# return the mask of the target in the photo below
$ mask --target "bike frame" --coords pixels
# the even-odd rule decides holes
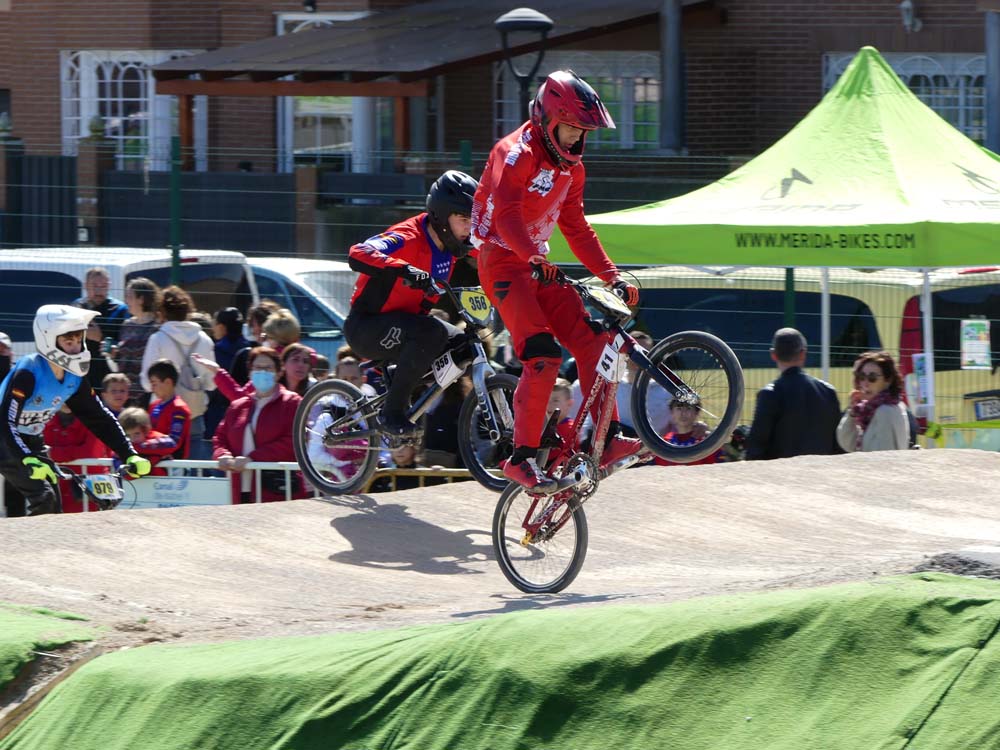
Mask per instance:
[[[490,401],[486,384],[487,379],[496,374],[490,365],[484,347],[476,332],[485,326],[467,311],[450,285],[442,280],[435,280],[431,288],[436,294],[449,297],[467,326],[467,339],[473,353],[472,361],[452,379],[443,385],[435,378],[407,412],[407,418],[414,423],[434,406],[447,388],[466,372],[470,374],[477,397],[479,407],[484,415],[491,440],[498,440],[502,432],[493,405]],[[329,427],[329,434],[342,434],[344,441],[383,435],[377,428],[348,433],[334,433],[349,424],[339,420]],[[361,418],[368,419],[375,415],[386,397],[382,394],[365,402],[361,411]],[[387,383],[391,388],[391,374],[386,368]],[[513,420],[510,414],[503,414],[508,422]],[[366,450],[382,450],[381,445]],[[334,440],[329,447],[336,445]],[[355,423],[359,420],[352,418]]]
[[[568,469],[570,463],[581,451],[585,418],[596,403],[596,416],[589,455],[593,467],[599,467],[592,477],[583,467],[560,478],[560,489],[551,496],[534,496],[522,524],[527,536],[536,539],[541,535],[554,534],[569,520],[571,512],[585,501],[593,492],[588,493],[553,522],[558,510],[567,506],[574,497],[574,489],[589,482],[595,483],[620,470],[633,465],[642,459],[641,453],[619,460],[611,466],[600,467],[600,462],[616,400],[617,390],[629,359],[643,370],[673,398],[682,398],[691,391],[676,374],[663,364],[655,365],[647,355],[647,351],[624,328],[621,321],[606,313],[601,325],[610,338],[595,368],[595,380],[588,396],[577,410],[572,442],[561,446],[555,456],[549,455],[549,449],[543,449],[540,462],[549,474]],[[574,287],[584,299],[593,299],[585,285],[565,278],[564,282]],[[546,502],[543,512],[536,518],[535,513],[540,501]]]

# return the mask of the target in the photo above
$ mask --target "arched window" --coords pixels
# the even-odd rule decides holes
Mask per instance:
[[[650,149],[659,147],[659,59],[656,53],[615,51],[573,52],[550,51],[546,53],[535,81],[530,85],[529,96],[533,97],[546,76],[554,70],[571,69],[595,88],[616,123],[616,130],[600,129],[587,136],[587,150]],[[519,108],[519,84],[502,61],[494,66],[495,99],[494,104],[495,138],[499,139],[521,124]],[[518,70],[528,70],[535,60],[533,54],[513,59]]]
[[[62,118],[63,154],[75,156],[79,139],[92,135],[94,128],[115,143],[119,169],[144,169],[163,170],[169,168],[170,140],[177,127],[176,98],[155,95],[155,82],[150,67],[161,62],[195,53],[188,51],[83,50],[61,53]],[[203,170],[206,165],[207,98],[199,95],[195,100],[196,167]]]

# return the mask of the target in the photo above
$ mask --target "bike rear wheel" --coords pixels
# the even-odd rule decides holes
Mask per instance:
[[[293,440],[296,458],[306,478],[320,492],[331,494],[352,494],[362,489],[370,480],[377,466],[379,434],[369,432],[371,425],[371,410],[366,407],[367,396],[353,384],[339,380],[322,380],[309,389],[298,406],[293,425]],[[344,426],[331,433],[331,425],[344,419]],[[337,441],[325,445],[324,440],[329,435],[337,435]]]
[[[560,527],[550,534],[544,534],[531,541],[526,541],[526,526],[540,517],[554,500],[550,498],[536,498],[526,493],[521,486],[511,483],[500,496],[495,511],[492,528],[492,539],[496,559],[504,575],[511,584],[525,593],[554,593],[563,590],[575,580],[585,560],[588,546],[588,526],[584,512],[575,496],[558,508],[550,520],[550,525]]]
[[[744,383],[742,369],[736,356],[727,344],[713,335],[696,330],[673,334],[659,342],[648,354],[653,366],[671,371],[675,380],[695,394],[700,402],[699,420],[707,427],[708,435],[700,442],[690,445],[676,445],[664,439],[665,419],[669,417],[670,393],[652,379],[647,371],[640,368],[634,381],[631,402],[633,424],[644,444],[661,458],[678,463],[688,463],[699,460],[713,453],[729,440],[740,416],[744,398]]]
[[[467,396],[462,406],[458,423],[459,450],[465,466],[481,485],[495,492],[501,492],[509,482],[501,473],[499,466],[502,461],[510,457],[513,450],[513,397],[518,381],[513,375],[500,374],[486,379],[486,389],[500,432],[499,439],[495,440],[490,437],[485,414],[479,405],[475,390]]]

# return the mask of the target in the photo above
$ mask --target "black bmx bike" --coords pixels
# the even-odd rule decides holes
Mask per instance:
[[[435,281],[433,288],[434,293],[448,295],[465,324],[464,334],[434,361],[420,392],[405,415],[415,424],[438,400],[446,389],[466,373],[470,374],[473,388],[462,404],[457,426],[459,450],[465,466],[479,483],[498,493],[507,485],[498,465],[512,454],[513,446],[513,396],[518,380],[509,374],[498,374],[491,368],[482,338],[499,324],[491,304],[480,287],[454,288],[443,281]],[[352,383],[329,378],[309,388],[298,406],[293,425],[293,440],[296,458],[306,478],[320,492],[332,494],[354,494],[366,486],[376,469],[380,451],[394,443],[394,437],[381,429],[378,417],[386,395],[366,393]],[[391,383],[393,367],[381,362],[387,383]]]

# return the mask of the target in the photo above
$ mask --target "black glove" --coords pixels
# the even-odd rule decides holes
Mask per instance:
[[[399,276],[407,286],[423,291],[430,289],[433,282],[429,273],[411,265],[407,265],[400,270]]]
[[[541,262],[531,263],[533,277],[544,285],[555,282],[560,280],[562,273],[557,266],[549,262]]]
[[[637,287],[619,278],[611,285],[615,292],[625,303],[628,307],[635,307],[639,301],[639,291]]]

